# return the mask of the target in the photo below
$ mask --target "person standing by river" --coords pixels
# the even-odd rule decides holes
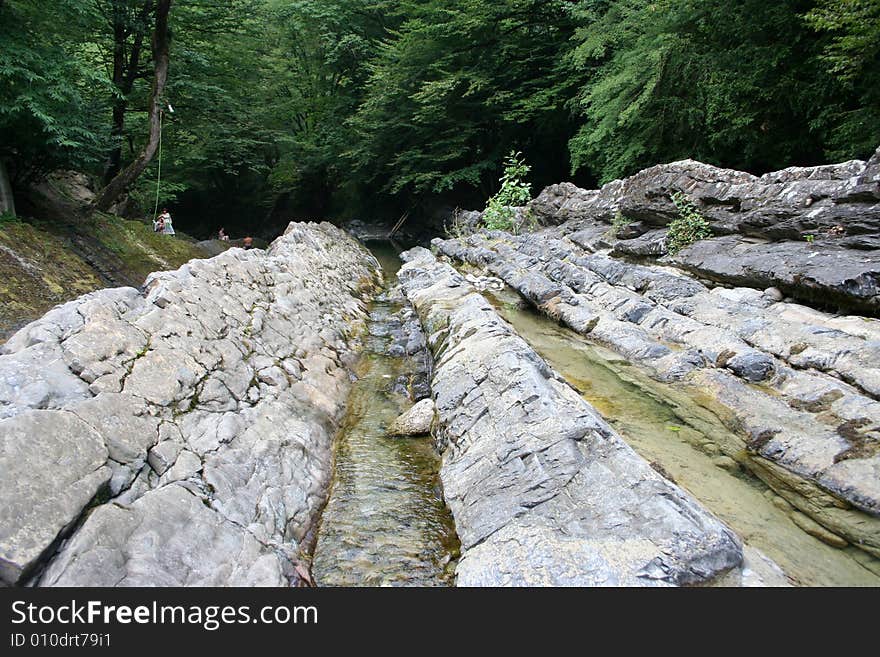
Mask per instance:
[[[163,212],[159,215],[158,219],[161,223],[162,228],[161,233],[168,235],[174,235],[175,233],[172,223],[172,218],[167,208],[163,208]]]

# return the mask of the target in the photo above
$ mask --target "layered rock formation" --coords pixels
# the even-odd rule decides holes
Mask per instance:
[[[177,270],[150,275],[142,293],[132,287],[98,291],[61,306],[14,334],[0,354],[0,544],[0,577],[5,584],[72,585],[286,585],[295,579],[299,544],[306,537],[322,504],[331,467],[331,442],[349,390],[350,338],[364,325],[363,291],[374,284],[377,263],[358,243],[329,224],[294,224],[266,251],[233,249],[209,260],[194,260]]]
[[[435,362],[431,381],[437,412],[437,434],[443,453],[442,478],[446,499],[453,513],[462,545],[462,558],[456,570],[458,585],[668,585],[710,582],[742,564],[742,550],[738,538],[687,494],[653,470],[504,322],[463,276],[421,248],[409,252],[398,277],[422,321]]]
[[[435,243],[440,252],[499,277],[545,313],[614,350],[658,380],[687,387],[708,408],[722,417],[739,440],[719,446],[725,454],[759,476],[814,523],[810,531],[836,547],[850,543],[880,557],[880,322],[869,317],[834,315],[820,309],[856,310],[875,316],[880,310],[880,148],[869,160],[806,168],[792,168],[758,177],[689,160],[653,167],[590,192],[568,184],[550,186],[516,215],[534,218],[547,227],[521,237],[493,231]],[[666,244],[667,225],[680,215],[672,196],[684,193],[711,226],[713,235],[669,256]]]
[[[563,238],[558,229],[518,237],[500,233],[474,235],[466,239],[435,242],[442,253],[494,273],[549,315],[623,355],[661,381],[687,384],[711,409],[718,411],[741,440],[720,448],[760,476],[790,502],[832,532],[876,555],[880,555],[880,356],[880,321],[856,317],[838,317],[779,299],[778,292],[739,288],[711,288],[674,269],[632,264],[583,248],[574,234]]]
[[[527,207],[531,215],[546,225],[560,225],[563,233],[577,235],[581,243],[594,250],[612,247],[618,254],[639,257],[659,257],[666,254],[665,227],[680,213],[671,199],[677,191],[687,195],[710,224],[714,236],[679,252],[671,262],[705,277],[727,283],[765,288],[775,286],[792,297],[823,306],[880,315],[880,158],[880,148],[867,162],[857,161],[814,167],[795,167],[757,177],[747,173],[722,169],[690,160],[652,167],[624,180],[610,182],[598,190],[582,190],[568,183],[548,187]],[[609,235],[608,227],[619,213],[626,225],[615,235]]]

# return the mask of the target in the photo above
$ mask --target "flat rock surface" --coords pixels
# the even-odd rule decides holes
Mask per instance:
[[[874,315],[880,313],[880,250],[858,251],[832,243],[798,241],[766,242],[743,239],[733,235],[702,240],[682,250],[672,259],[676,264],[698,275],[724,282],[758,288],[776,287],[786,294],[826,307],[838,305]]]
[[[733,533],[679,488],[658,474],[621,439],[612,428],[512,330],[462,276],[421,248],[404,255],[408,261],[398,274],[405,291],[419,314],[435,359],[432,386],[438,417],[437,437],[443,450],[442,479],[446,498],[456,520],[463,555],[456,572],[458,585],[680,585],[711,581],[742,564],[742,547]]]
[[[365,324],[364,292],[375,283],[377,263],[354,239],[329,224],[293,224],[267,251],[233,248],[209,260],[194,260],[175,271],[151,274],[142,292],[128,287],[98,291],[58,307],[12,336],[0,352],[0,488],[0,575],[4,584],[20,584],[35,576],[37,585],[279,585],[292,581],[299,547],[323,503],[332,464],[331,444],[350,386],[348,337]]]

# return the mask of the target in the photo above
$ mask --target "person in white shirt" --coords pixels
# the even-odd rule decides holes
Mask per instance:
[[[163,208],[163,210],[158,219],[161,221],[162,229],[161,233],[168,235],[174,235],[175,233],[172,223],[172,218],[167,208]]]

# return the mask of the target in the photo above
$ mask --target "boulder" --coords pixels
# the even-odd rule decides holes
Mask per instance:
[[[435,412],[433,399],[422,399],[401,415],[391,424],[388,430],[389,434],[395,436],[412,436],[425,435],[430,433],[434,418]]]

